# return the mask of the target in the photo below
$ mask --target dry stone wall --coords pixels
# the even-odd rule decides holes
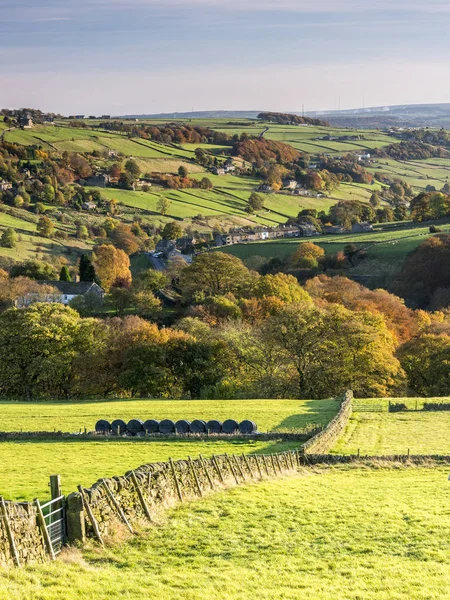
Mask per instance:
[[[348,389],[344,394],[342,399],[340,408],[337,414],[329,424],[324,429],[309,440],[301,447],[304,454],[325,454],[330,451],[345,428],[351,416],[352,412],[353,392]]]
[[[297,469],[300,459],[298,451],[290,451],[282,453],[264,456],[250,455],[222,455],[209,458],[200,458],[144,465],[137,469],[122,476],[99,480],[89,489],[79,488],[84,504],[83,514],[85,530],[88,537],[97,537],[102,543],[105,536],[113,535],[119,523],[133,530],[133,524],[150,522],[154,513],[179,501],[201,497],[208,491],[227,486],[235,485],[267,476],[278,476]]]
[[[36,509],[33,504],[27,503],[16,503],[6,502],[0,506],[0,566],[13,566],[43,562],[46,558],[46,552],[43,538],[37,523]]]

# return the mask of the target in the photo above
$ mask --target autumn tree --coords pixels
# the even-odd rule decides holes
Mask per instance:
[[[309,295],[299,284],[296,278],[291,275],[282,273],[271,275],[266,275],[257,279],[252,291],[252,296],[257,299],[262,298],[272,297],[280,299],[285,303],[302,303],[311,304],[312,302]]]
[[[161,215],[165,216],[167,213],[170,207],[170,201],[165,197],[161,196],[158,201],[157,204],[157,208]]]
[[[17,240],[17,236],[16,231],[12,228],[8,228],[3,231],[0,242],[1,247],[6,248],[13,248],[16,246]]]
[[[140,168],[136,161],[132,159],[130,159],[126,161],[125,166],[125,171],[134,179],[135,179],[139,178],[140,174]]]
[[[291,258],[291,262],[294,267],[301,268],[317,269],[319,266],[325,255],[324,249],[311,242],[302,242],[292,256]]]
[[[37,230],[40,235],[44,237],[52,237],[54,232],[54,225],[50,218],[49,218],[44,215],[39,218],[37,225]]]
[[[345,389],[352,389],[358,396],[386,396],[402,377],[402,370],[399,362],[394,356],[395,347],[393,338],[386,325],[382,316],[364,312],[357,313],[350,311],[339,305],[331,305],[323,308],[299,306],[293,304],[287,306],[271,319],[271,327],[268,331],[268,336],[274,336],[289,358],[296,373],[296,384],[297,392],[300,397],[326,397],[340,393]]]
[[[181,274],[181,287],[187,295],[221,295],[239,290],[249,281],[250,273],[241,260],[229,254],[221,252],[211,252],[196,256],[193,263],[183,270]]]
[[[261,210],[264,208],[264,201],[263,197],[259,194],[252,192],[249,198],[248,203],[248,212],[253,212]]]
[[[74,374],[73,363],[78,354],[88,352],[95,344],[95,336],[96,322],[88,319],[82,320],[77,312],[58,303],[38,303],[20,310],[10,309],[0,315],[0,392],[2,396],[31,400],[38,397],[58,397],[65,398],[69,396]]]
[[[114,247],[113,245],[108,244],[99,246],[95,250],[93,256],[93,264],[97,275],[103,288],[108,291],[116,281],[120,279],[131,282],[130,260],[126,253],[122,250]]]
[[[162,238],[166,240],[175,240],[181,238],[183,234],[183,230],[179,224],[173,221],[166,224],[161,234]]]

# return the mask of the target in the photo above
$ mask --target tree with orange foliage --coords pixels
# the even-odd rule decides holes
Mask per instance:
[[[115,281],[120,279],[129,281],[131,283],[132,278],[130,268],[130,259],[124,251],[110,244],[107,244],[96,247],[93,256],[93,262],[95,270],[103,288],[108,292]]]
[[[291,258],[291,262],[294,267],[301,268],[317,269],[319,266],[325,255],[324,249],[311,242],[302,242],[294,253]]]

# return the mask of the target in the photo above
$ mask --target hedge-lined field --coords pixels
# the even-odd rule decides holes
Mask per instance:
[[[432,468],[377,469],[335,468],[312,474],[239,487],[217,493],[205,499],[180,505],[158,517],[159,525],[125,543],[103,549],[93,544],[82,550],[72,550],[55,563],[0,572],[0,599],[15,598],[22,600],[80,600],[93,598],[126,599],[140,596],[170,600],[206,600],[216,596],[226,600],[249,598],[296,600],[306,597],[316,600],[444,600],[450,588],[450,520],[448,508],[448,468]]]

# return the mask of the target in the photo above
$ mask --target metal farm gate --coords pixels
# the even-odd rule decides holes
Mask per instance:
[[[67,540],[66,513],[66,507],[65,496],[61,493],[60,479],[59,475],[50,477],[50,483],[52,499],[44,504],[40,504],[39,500],[35,500],[37,515],[48,552],[50,556],[53,560],[61,551]]]

